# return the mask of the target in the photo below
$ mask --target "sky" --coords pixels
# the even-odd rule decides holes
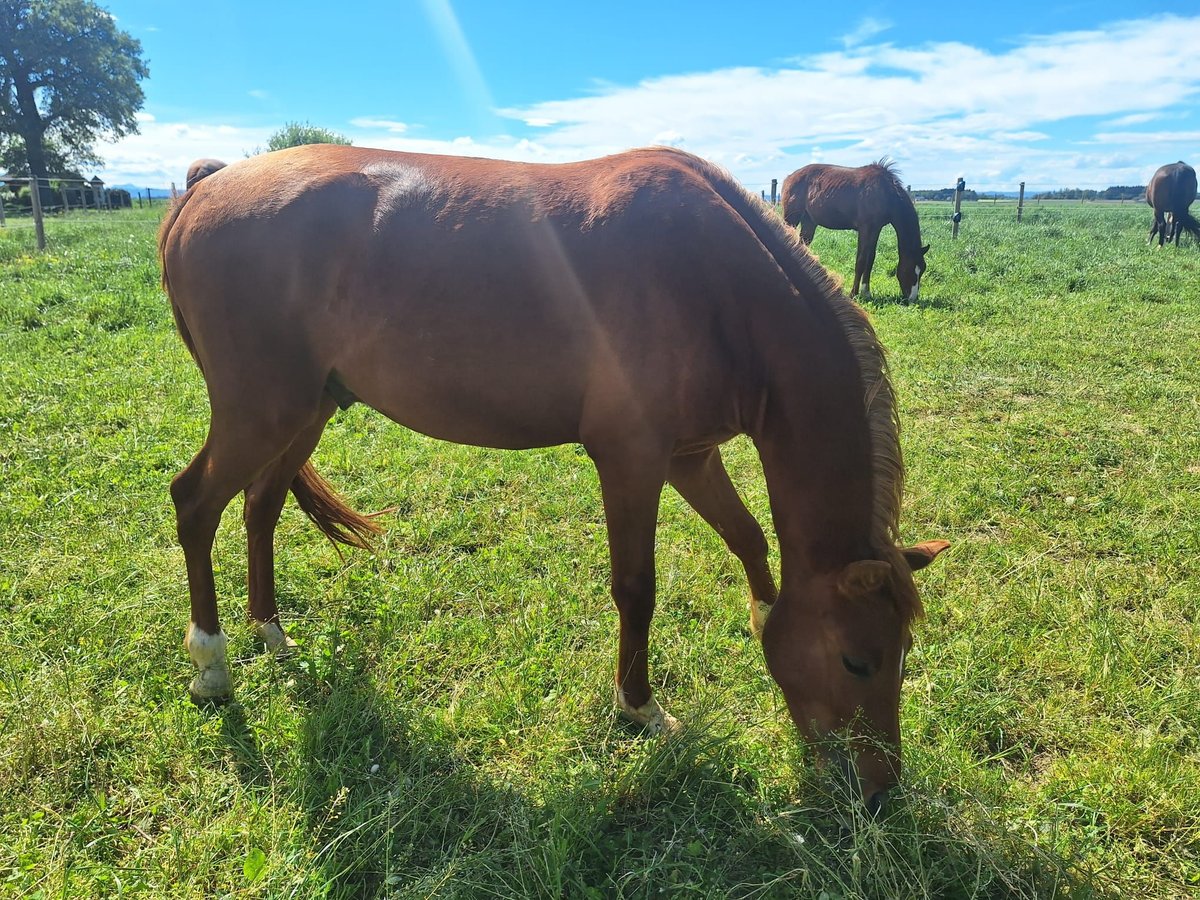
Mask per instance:
[[[289,121],[307,122],[340,132],[359,146],[546,162],[579,160],[651,144],[675,145],[719,163],[755,192],[811,161],[858,165],[889,156],[913,188],[949,187],[960,176],[978,190],[1039,189],[1143,184],[1162,163],[1200,158],[1200,7],[1177,3],[1018,1],[999,4],[924,2],[674,2],[487,0],[371,0],[330,3],[229,0],[100,0],[123,30],[140,41],[150,70],[138,135],[96,144],[107,184],[180,185],[189,162],[202,156],[234,161],[264,148],[270,135]]]

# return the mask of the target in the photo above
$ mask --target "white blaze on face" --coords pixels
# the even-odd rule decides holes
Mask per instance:
[[[916,277],[916,281],[910,291],[909,300],[914,301],[918,299],[921,278],[923,274],[923,267],[919,264],[914,267],[914,272]]]

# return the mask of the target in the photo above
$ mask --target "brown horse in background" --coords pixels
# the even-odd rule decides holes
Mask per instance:
[[[785,179],[782,189],[783,218],[792,228],[799,224],[801,238],[806,245],[811,243],[817,226],[838,230],[855,230],[859,234],[852,293],[867,300],[871,298],[870,279],[880,233],[885,225],[892,224],[897,234],[899,262],[895,270],[905,302],[918,299],[921,278],[926,268],[925,257],[930,245],[922,246],[919,221],[913,202],[899,180],[893,163],[883,159],[875,163],[855,168],[813,163],[796,171]]]
[[[226,167],[226,163],[220,160],[212,158],[204,158],[193,161],[187,170],[185,183],[188,190],[198,182],[219,170]]]
[[[243,160],[189,190],[165,220],[159,236],[162,272],[179,330],[207,382],[212,417],[204,446],[171,486],[192,601],[187,647],[199,671],[191,686],[195,697],[224,697],[232,689],[214,589],[211,549],[222,511],[243,490],[249,561],[249,614],[270,650],[286,646],[274,592],[272,534],[288,491],[333,540],[362,546],[377,527],[338,498],[308,461],[334,411],[358,400],[417,431],[453,442],[512,449],[580,442],[598,468],[611,556],[611,588],[620,618],[616,695],[622,713],[654,730],[675,724],[654,698],[647,670],[649,628],[655,604],[655,528],[661,490],[668,481],[721,536],[743,564],[750,582],[752,623],[799,732],[815,743],[846,736],[850,753],[837,756],[874,810],[899,776],[899,699],[903,662],[921,606],[911,576],[948,545],[897,546],[903,472],[895,406],[881,348],[863,312],[844,297],[782,222],[723,172],[695,157],[669,149],[642,150],[586,162],[547,166],[314,144]],[[777,593],[761,528],[742,503],[720,459],[719,444],[739,433],[750,434],[760,454],[780,547],[780,588]]]
[[[1197,195],[1197,177],[1194,168],[1180,161],[1159,168],[1152,177],[1147,188],[1146,202],[1154,209],[1154,219],[1148,242],[1152,243],[1157,233],[1160,247],[1164,245],[1164,239],[1168,242],[1173,241],[1178,246],[1181,232],[1185,230],[1195,238],[1200,239],[1200,221],[1190,214],[1189,208]]]

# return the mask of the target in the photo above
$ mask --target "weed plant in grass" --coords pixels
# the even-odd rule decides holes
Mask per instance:
[[[955,549],[920,578],[929,616],[918,630],[902,707],[906,768],[903,792],[886,819],[870,822],[813,771],[746,627],[746,589],[737,563],[676,495],[664,491],[659,538],[659,603],[652,654],[659,695],[689,727],[677,740],[648,739],[618,723],[611,696],[616,620],[606,588],[607,554],[597,482],[589,461],[573,446],[514,454],[431,442],[356,406],[333,420],[315,463],[361,510],[396,506],[377,554],[337,554],[290,504],[277,535],[281,603],[301,651],[278,662],[255,647],[243,622],[245,555],[239,508],[228,511],[215,548],[216,576],[235,665],[236,700],[221,709],[195,708],[187,698],[186,589],[166,486],[202,442],[208,416],[203,382],[176,336],[159,285],[153,239],[159,209],[51,220],[43,256],[19,222],[0,234],[0,897],[299,897],[1111,897],[1180,898],[1200,893],[1200,572],[1200,250],[1147,249],[1148,212],[1136,206],[1028,207],[1025,220],[969,208],[957,242],[940,207],[922,205],[923,228],[933,247],[919,305],[897,303],[890,230],[880,248],[871,314],[891,354],[909,472],[904,537],[951,539]],[[737,440],[726,458],[752,510],[769,524],[768,502],[752,446]],[[813,249],[843,276],[853,270],[853,234],[819,231]]]

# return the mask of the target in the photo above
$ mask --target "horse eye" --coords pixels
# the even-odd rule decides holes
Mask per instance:
[[[843,655],[842,660],[845,669],[853,675],[860,678],[865,678],[870,677],[871,673],[868,665],[862,662]]]

